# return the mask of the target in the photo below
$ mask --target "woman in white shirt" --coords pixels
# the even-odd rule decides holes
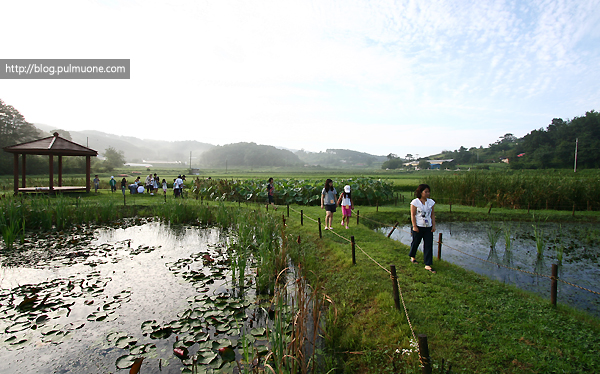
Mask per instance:
[[[430,194],[430,187],[426,184],[420,184],[415,192],[416,198],[411,201],[411,221],[412,225],[411,232],[412,238],[411,249],[409,255],[412,263],[418,263],[415,256],[422,239],[424,243],[423,249],[425,269],[432,273],[436,273],[431,266],[433,254],[433,232],[435,232],[435,216],[434,209],[435,201],[429,198]]]

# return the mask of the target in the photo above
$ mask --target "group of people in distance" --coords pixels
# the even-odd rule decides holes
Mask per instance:
[[[411,230],[412,240],[409,255],[410,261],[415,264],[419,264],[415,257],[421,241],[424,243],[423,247],[424,261],[426,270],[432,273],[437,273],[432,267],[433,253],[433,234],[436,229],[435,214],[434,209],[435,201],[430,199],[431,189],[427,184],[420,184],[415,192],[415,197],[410,204]],[[345,185],[342,193],[338,196],[335,188],[331,179],[327,179],[321,194],[321,209],[325,209],[326,213],[325,222],[325,230],[333,230],[333,216],[338,206],[342,208],[342,218],[341,225],[348,229],[354,206],[351,195],[351,185]],[[274,205],[274,189],[273,178],[269,178],[267,186],[268,204]]]
[[[165,179],[160,180],[156,173],[147,175],[143,184],[139,176],[129,185],[125,177],[123,177],[120,184],[123,195],[125,195],[127,189],[129,189],[130,194],[141,194],[146,193],[153,195],[159,191],[162,187],[162,192],[166,195],[168,189],[168,185]],[[184,197],[182,192],[184,187],[185,175],[178,175],[178,177],[173,180],[173,189],[175,197]],[[109,184],[111,192],[115,192],[117,188],[117,182],[112,175]],[[93,180],[95,192],[97,193],[100,185],[100,180],[97,174]]]

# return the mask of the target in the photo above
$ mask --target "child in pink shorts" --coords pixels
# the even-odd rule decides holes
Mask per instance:
[[[350,221],[351,213],[354,207],[352,202],[351,195],[351,188],[349,185],[345,185],[343,193],[339,196],[338,203],[342,208],[342,212],[343,218],[341,224],[343,226],[347,229]]]

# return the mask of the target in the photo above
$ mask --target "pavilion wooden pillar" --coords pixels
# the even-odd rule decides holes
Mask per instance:
[[[51,153],[49,156],[49,193],[53,193],[54,183],[54,171],[53,156]]]
[[[86,191],[88,194],[91,190],[91,156],[87,155],[89,156],[86,156]]]
[[[22,169],[22,176],[21,187],[24,188],[26,187],[26,154],[23,154],[21,157]]]
[[[19,157],[18,153],[14,153],[14,161],[13,165],[14,179],[14,194],[18,194],[18,180],[19,172],[18,168],[19,164]]]
[[[62,155],[59,155],[58,158],[58,186],[61,187],[62,187]]]

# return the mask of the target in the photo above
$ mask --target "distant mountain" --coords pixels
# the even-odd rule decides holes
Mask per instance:
[[[190,160],[190,152],[192,152],[192,166],[209,167],[225,167],[225,161],[230,166],[247,166],[251,167],[270,166],[281,166],[318,165],[323,167],[340,168],[368,168],[382,163],[386,160],[386,156],[376,156],[366,153],[343,149],[328,149],[324,152],[307,152],[303,150],[295,151],[282,147],[277,147],[252,143],[237,143],[220,146],[194,141],[168,141],[141,139],[136,137],[120,136],[93,130],[75,131],[62,130],[52,126],[36,123],[35,126],[42,132],[42,136],[51,136],[51,132],[57,130],[61,136],[98,151],[101,157],[109,146],[119,151],[123,151],[126,161],[132,163],[154,163],[158,161],[169,162],[179,161],[187,165]]]
[[[70,131],[60,130],[58,131],[64,138],[69,138],[76,143],[87,146],[97,151],[101,156],[108,147],[112,147],[119,151],[123,151],[127,162],[139,163],[142,162],[150,163],[158,161],[165,161],[169,162],[178,161],[188,164],[190,160],[190,152],[192,152],[192,165],[198,162],[200,155],[204,152],[214,147],[214,145],[195,141],[167,141],[143,139],[134,137],[120,136],[92,130],[76,131]],[[40,124],[33,124],[39,129],[46,132],[45,136],[51,136],[50,131],[56,130],[56,127]],[[65,136],[67,133],[69,137]]]
[[[359,167],[371,167],[376,164],[380,164],[387,160],[387,156],[376,156],[366,153],[344,149],[328,149],[324,152],[320,152],[316,153],[312,152],[308,152],[301,150],[294,153],[307,165],[317,165],[329,167],[343,168],[350,167],[354,168]]]
[[[254,143],[241,142],[237,143],[214,147],[202,154],[200,164],[209,167],[225,167],[225,165],[237,167],[257,167],[280,166],[298,166],[303,164],[297,156],[290,151],[267,145],[258,145]]]

